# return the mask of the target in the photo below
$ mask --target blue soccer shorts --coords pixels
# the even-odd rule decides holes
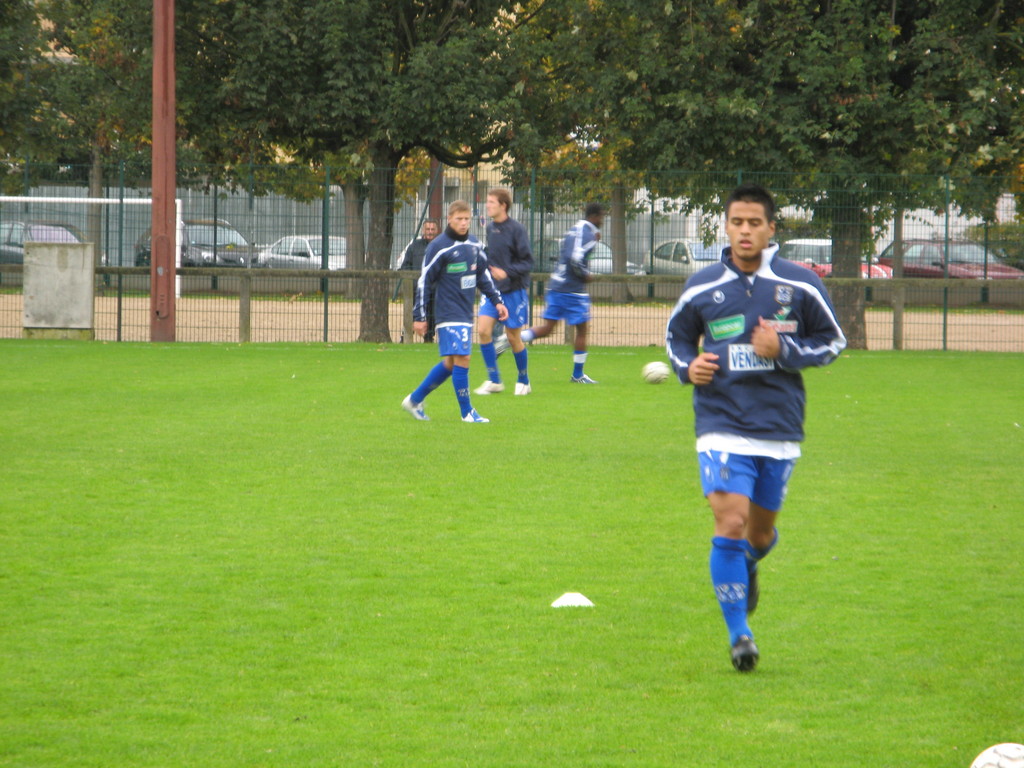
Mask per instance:
[[[577,325],[588,322],[590,318],[590,298],[587,294],[567,293],[548,291],[546,295],[546,305],[543,315],[543,319],[555,321],[563,320],[569,325]]]
[[[786,495],[788,482],[796,463],[796,459],[777,459],[760,456],[750,456],[710,450],[698,452],[702,486],[705,497],[713,492],[725,492],[743,495],[764,509],[777,512],[781,507]]]
[[[528,292],[524,289],[501,294],[503,301],[508,311],[508,317],[504,322],[505,327],[514,329],[524,327],[529,321],[529,299]],[[496,308],[486,296],[482,296],[479,311],[479,315],[498,319],[498,314]]]
[[[470,355],[472,346],[471,339],[472,324],[452,323],[438,326],[435,331],[441,357],[453,355],[457,356]]]

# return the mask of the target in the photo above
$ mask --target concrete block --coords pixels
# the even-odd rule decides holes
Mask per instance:
[[[25,246],[23,296],[23,335],[27,338],[94,338],[94,297],[95,283],[94,246],[90,243],[43,243],[27,242]]]

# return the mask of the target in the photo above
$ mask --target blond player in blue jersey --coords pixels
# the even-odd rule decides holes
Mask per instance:
[[[482,244],[469,232],[472,215],[470,206],[460,199],[449,206],[446,230],[431,241],[425,254],[420,277],[417,282],[413,312],[415,333],[422,336],[428,329],[427,318],[433,314],[441,360],[428,374],[418,387],[403,400],[402,407],[418,420],[430,420],[423,408],[423,402],[430,393],[451,377],[463,421],[471,423],[485,423],[489,420],[479,415],[471,404],[468,373],[472,343],[473,316],[476,294],[478,288],[495,307],[499,320],[506,320],[508,312],[487,268],[487,263]]]

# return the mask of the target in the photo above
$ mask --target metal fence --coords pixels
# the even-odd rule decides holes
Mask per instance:
[[[361,271],[350,276],[343,271],[327,273],[289,271],[282,275],[271,270],[189,269],[181,278],[181,295],[176,302],[178,342],[348,342],[358,340],[360,327],[360,287],[372,273]],[[827,286],[852,288],[863,302],[864,347],[874,350],[946,350],[1024,352],[1024,281],[940,280],[913,279],[868,280],[826,279]],[[594,300],[589,343],[594,346],[663,346],[666,320],[683,287],[682,279],[664,276],[601,276],[590,286]],[[97,272],[94,338],[106,341],[149,341],[149,277],[142,269],[100,268]],[[4,266],[0,268],[0,338],[22,337],[23,299],[20,288],[21,267]],[[392,342],[418,342],[411,332],[412,280],[392,271],[388,319]],[[544,280],[535,280],[531,286],[533,315],[538,318],[543,306]],[[569,328],[535,344],[560,344],[570,341]]]
[[[865,280],[825,278],[838,303],[864,319],[861,345],[871,349],[944,349],[1024,351],[1024,279],[956,279],[952,255],[964,240],[981,249],[984,270],[1021,260],[1017,205],[1009,180],[887,177],[867,179],[807,178],[781,174],[755,178],[774,192],[782,208],[778,235],[798,260],[816,249],[827,254],[833,238],[856,232]],[[541,313],[547,266],[561,236],[576,221],[585,203],[596,199],[609,205],[603,241],[613,255],[613,274],[599,276],[593,287],[592,345],[661,345],[668,315],[688,275],[716,256],[723,238],[721,199],[738,181],[754,178],[744,174],[593,174],[532,170],[509,174],[479,169],[410,174],[395,203],[392,267],[428,212],[455,199],[466,199],[475,209],[473,233],[484,239],[484,202],[490,186],[506,186],[514,193],[513,215],[528,227],[539,264],[532,287],[534,314]],[[282,238],[299,235],[362,237],[361,249],[346,245],[347,255],[364,253],[370,236],[368,209],[361,183],[334,179],[330,169],[252,167],[231,174],[191,168],[179,173],[183,220],[212,222],[224,232],[238,233],[255,255],[246,268],[181,268],[176,311],[178,341],[337,342],[358,340],[362,289],[373,274],[350,262],[345,270],[268,269],[261,258]],[[146,341],[149,337],[148,206],[16,202],[0,203],[0,338],[22,335],[21,271],[12,234],[19,223],[36,222],[65,226],[97,246],[95,338],[113,341]],[[111,199],[148,198],[147,168],[123,164],[103,169],[103,184],[85,168],[26,164],[8,167],[1,181],[3,194],[48,198],[86,198],[90,187]],[[931,279],[875,277],[874,265],[894,240],[937,247],[938,275]],[[400,272],[390,272],[388,323],[392,341],[409,341],[410,280]],[[827,259],[808,256],[808,266],[827,274]],[[565,335],[537,343],[565,343]]]

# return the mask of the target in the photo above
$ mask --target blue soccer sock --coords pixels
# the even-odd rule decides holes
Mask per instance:
[[[586,352],[575,351],[573,357],[574,366],[573,371],[573,377],[578,378],[582,377],[584,373],[584,367],[588,353]]]
[[[769,545],[763,549],[757,549],[747,540],[741,541],[744,548],[748,573],[756,569],[758,562],[766,557],[777,544],[779,536],[778,529],[774,528],[773,538]]]
[[[527,348],[525,347],[519,352],[514,352],[514,358],[518,373],[518,383],[529,384],[528,367],[528,355]]]
[[[423,402],[426,397],[446,380],[452,374],[445,366],[443,362],[439,362],[428,374],[416,390],[410,396],[413,402],[418,404]]]
[[[452,382],[462,415],[464,417],[471,412],[472,408],[470,397],[468,368],[455,365],[451,373]]]
[[[717,536],[712,539],[710,559],[711,576],[717,598],[730,634],[730,643],[734,645],[741,635],[753,636],[747,621],[747,601],[748,575],[745,560],[745,550],[742,541]]]
[[[485,364],[489,380],[496,383],[501,383],[501,379],[497,364],[497,356],[493,342],[479,344],[480,351]]]

